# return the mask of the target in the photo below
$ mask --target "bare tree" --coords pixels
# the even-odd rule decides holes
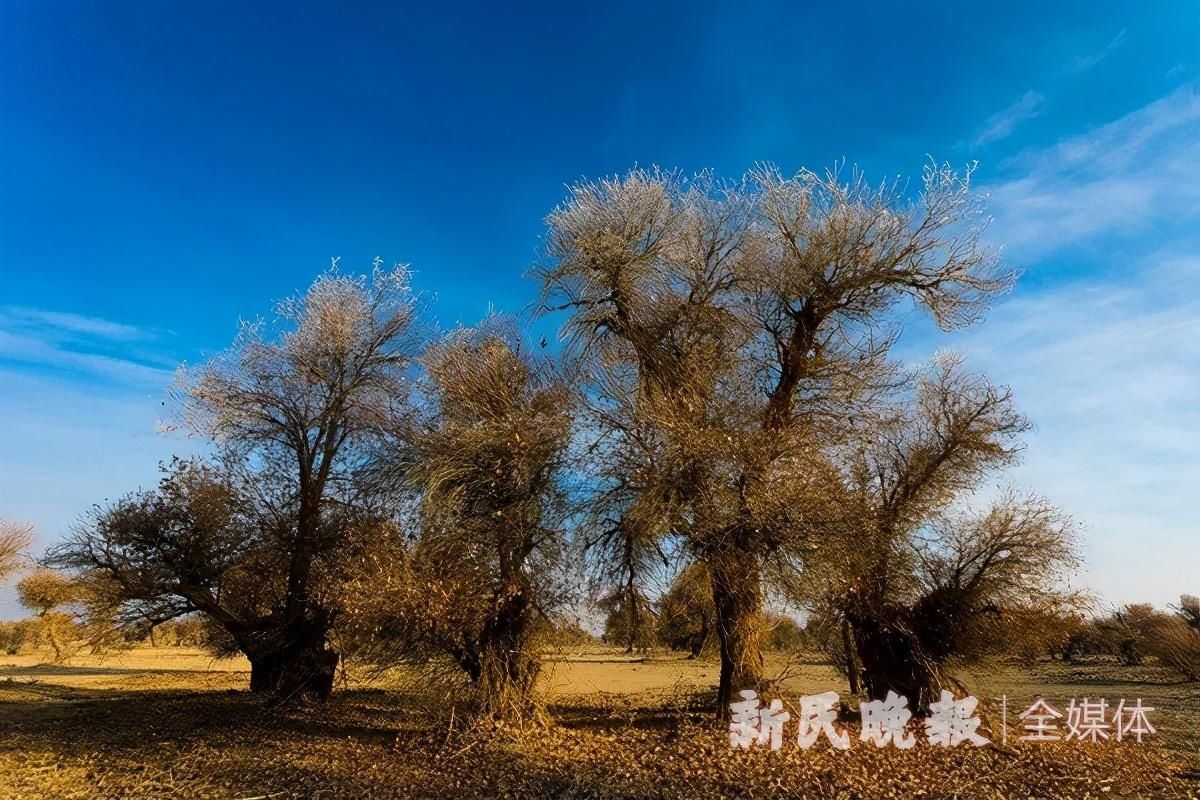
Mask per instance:
[[[74,623],[72,616],[59,610],[81,598],[79,586],[67,575],[48,569],[40,569],[25,576],[16,585],[19,600],[22,605],[34,612],[36,621],[36,633],[49,643],[54,652],[55,661],[61,661],[67,654],[67,647]]]
[[[450,656],[476,689],[482,716],[519,720],[537,712],[532,693],[540,665],[535,640],[547,615],[558,602],[550,578],[565,545],[563,473],[571,432],[571,395],[550,362],[529,352],[513,324],[493,318],[477,329],[455,331],[421,358],[429,376],[418,413],[396,429],[396,448],[380,458],[385,486],[412,499],[415,536],[409,541],[394,537],[394,546],[371,560],[354,595],[356,628],[375,640],[363,650],[366,658],[426,663],[436,655]]]
[[[657,615],[652,601],[636,586],[625,585],[615,588],[598,600],[596,605],[605,616],[603,639],[606,643],[624,645],[626,653],[632,653],[636,650],[645,651],[654,644]]]
[[[22,556],[32,543],[33,537],[33,529],[31,525],[4,520],[0,520],[0,581],[5,580],[20,569]]]
[[[888,312],[905,298],[927,310],[947,329],[973,321],[992,296],[1008,287],[1013,277],[979,241],[986,219],[965,175],[931,164],[917,200],[908,202],[903,185],[869,186],[857,173],[844,183],[838,173],[803,172],[787,179],[771,168],[758,169],[736,184],[722,184],[705,175],[690,183],[670,172],[634,170],[625,177],[580,184],[549,218],[549,264],[540,271],[546,307],[570,311],[566,334],[595,379],[593,394],[618,424],[635,421],[610,441],[615,449],[634,441],[631,431],[650,430],[637,501],[655,512],[640,515],[649,534],[678,536],[706,564],[712,584],[722,662],[718,707],[723,712],[736,686],[761,682],[761,610],[765,575],[774,559],[795,566],[809,529],[802,517],[807,495],[824,493],[832,473],[822,452],[852,414],[892,379],[885,357],[896,331]],[[623,528],[634,503],[625,500],[607,511]]]
[[[879,699],[892,689],[923,709],[942,686],[944,664],[971,651],[972,634],[1000,620],[1015,621],[1031,609],[1047,610],[1070,597],[1061,579],[1077,564],[1072,522],[1040,498],[1005,494],[982,514],[960,511],[960,504],[988,474],[1012,462],[1021,447],[1017,438],[1029,425],[1012,407],[1009,392],[963,370],[958,358],[944,354],[916,381],[907,399],[879,410],[874,425],[864,426],[864,437],[841,453],[847,476],[847,493],[821,539],[822,556],[804,577],[807,589],[825,593],[833,609],[851,625],[867,694]]]
[[[181,369],[178,393],[180,420],[189,431],[210,436],[221,451],[220,466],[182,465],[154,493],[134,495],[103,511],[56,552],[59,563],[106,572],[125,600],[152,622],[200,610],[220,626],[252,662],[251,689],[322,699],[331,691],[338,654],[326,645],[337,608],[338,567],[355,533],[353,476],[368,460],[371,446],[403,405],[408,371],[419,345],[416,305],[403,267],[388,271],[377,266],[370,278],[327,272],[302,294],[279,303],[274,321],[244,323],[233,348],[195,370]]]
[[[588,479],[578,492],[584,510],[576,533],[594,596],[599,596],[598,605],[614,624],[608,627],[609,640],[619,630],[629,653],[654,625],[650,596],[654,580],[668,570],[677,552],[662,535],[676,490],[656,467],[661,460],[666,442],[652,420],[638,417],[641,410],[620,382],[629,375],[611,375],[612,383],[595,394],[586,382],[575,382],[580,459],[588,464]],[[612,618],[618,610],[622,620]]]

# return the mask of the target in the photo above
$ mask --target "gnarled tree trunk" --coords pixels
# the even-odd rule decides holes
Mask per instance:
[[[256,636],[252,642],[244,642],[243,649],[251,664],[250,688],[252,692],[270,693],[284,700],[324,701],[331,695],[339,654],[326,646],[329,625],[322,619],[300,619],[279,630]]]
[[[841,627],[841,635],[849,685],[851,695],[857,696],[860,690],[859,681],[858,662],[852,642],[851,628],[849,621],[843,617]]]
[[[890,605],[877,598],[849,616],[863,670],[863,681],[870,699],[883,699],[889,690],[909,698],[910,707],[923,713],[942,690],[943,683],[941,668],[947,657],[957,649],[958,640],[972,614],[969,593],[955,587],[941,587],[927,593],[911,606]]]
[[[709,555],[706,561],[711,577],[721,664],[716,713],[723,718],[728,716],[730,703],[736,691],[744,689],[760,689],[762,684],[761,619],[762,592],[759,564],[753,554],[733,548]]]
[[[536,710],[533,700],[533,689],[540,667],[540,662],[535,655],[529,652],[529,639],[532,632],[533,612],[529,587],[524,585],[513,585],[496,597],[494,613],[485,625],[479,640],[478,671],[475,681],[479,693],[481,714],[495,719],[512,720],[524,719],[535,714]]]
[[[907,698],[914,713],[925,711],[941,686],[936,667],[925,658],[911,633],[896,625],[878,620],[855,620],[854,635],[857,651],[862,667],[862,680],[868,697],[873,700],[883,700],[889,690]]]

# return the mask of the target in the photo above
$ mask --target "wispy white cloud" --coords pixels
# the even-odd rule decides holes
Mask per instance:
[[[177,360],[168,353],[161,332],[105,319],[49,310],[9,307],[0,310],[0,418],[5,420],[3,451],[7,457],[0,460],[0,516],[28,520],[36,525],[38,546],[45,546],[65,533],[71,522],[91,504],[140,486],[152,486],[156,478],[157,464],[175,452],[188,453],[195,445],[156,434],[156,422],[161,415],[164,389],[171,381]],[[0,619],[19,613],[10,587],[0,587]]]
[[[1117,120],[1069,138],[1048,149],[1024,152],[1000,165],[1014,177],[989,187],[996,219],[995,234],[1024,258],[1042,255],[1068,244],[1082,242],[1101,235],[1137,232],[1149,224],[1188,224],[1200,215],[1200,98],[1194,85],[1187,85]]]
[[[1000,169],[1010,177],[989,187],[996,222],[990,234],[1008,246],[1010,259],[1040,276],[1038,284],[1024,284],[981,325],[952,339],[952,344],[966,351],[971,364],[1012,387],[1019,406],[1036,422],[1023,463],[1010,477],[1018,484],[1043,492],[1079,519],[1086,529],[1087,582],[1111,602],[1173,602],[1181,592],[1195,592],[1195,564],[1200,562],[1200,522],[1190,501],[1200,480],[1200,248],[1200,99],[1194,85],[1187,85],[1114,121],[1009,159]],[[1054,266],[1063,261],[1063,248],[1081,246],[1070,255],[1087,258],[1088,279],[1055,280]]]
[[[27,521],[35,525],[35,553],[57,541],[93,503],[104,503],[138,487],[153,488],[159,477],[158,464],[168,461],[173,454],[187,455],[203,448],[199,440],[165,436],[155,430],[162,411],[162,395],[141,382],[63,380],[60,374],[39,374],[0,367],[0,417],[5,424],[0,462],[0,516]],[[16,602],[11,584],[0,586],[0,620],[27,615]]]
[[[20,307],[7,307],[0,311],[0,319],[23,321],[42,327],[57,329],[66,334],[77,334],[118,341],[133,341],[154,338],[155,333],[149,330],[100,318],[70,313]]]
[[[116,383],[140,386],[160,386],[170,379],[176,361],[153,347],[158,332],[104,319],[48,310],[10,307],[0,310],[0,364],[8,364],[8,372],[21,369],[50,369],[87,378],[102,378]]]
[[[1060,504],[1085,526],[1089,584],[1111,602],[1173,602],[1181,592],[1194,592],[1194,565],[1200,562],[1200,523],[1190,499],[1200,483],[1200,324],[1200,256],[1193,250],[1154,252],[1116,279],[1076,281],[1034,294],[1019,295],[996,309],[987,321],[958,342],[972,365],[1013,388],[1017,403],[1037,423],[1022,464],[1009,477],[1019,485],[1036,489]]]
[[[36,527],[35,552],[59,539],[89,506],[140,487],[153,487],[158,479],[158,465],[175,454],[187,455],[204,449],[200,441],[160,435],[158,421],[163,415],[164,391],[173,378],[178,355],[171,352],[172,339],[166,332],[102,318],[54,310],[9,306],[0,308],[0,417],[4,422],[0,464],[0,516],[30,522]],[[24,615],[10,584],[0,586],[0,619]]]
[[[980,147],[1003,139],[1011,135],[1018,125],[1039,115],[1046,105],[1046,97],[1035,91],[1029,90],[1013,103],[988,118],[975,133],[971,140],[971,146]]]
[[[1191,63],[1179,62],[1164,73],[1164,78],[1168,79],[1168,80],[1181,77],[1190,71],[1192,67]]]
[[[1092,54],[1076,57],[1069,67],[1070,72],[1081,73],[1091,69],[1107,58],[1124,44],[1127,30],[1123,29],[1101,50]]]

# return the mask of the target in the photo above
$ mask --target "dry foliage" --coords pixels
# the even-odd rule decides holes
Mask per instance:
[[[940,325],[950,328],[969,323],[1013,277],[979,241],[985,219],[966,175],[931,163],[918,201],[909,203],[901,186],[871,186],[855,173],[847,183],[836,172],[785,177],[770,168],[755,170],[738,183],[722,183],[705,174],[688,183],[676,174],[636,169],[623,177],[579,184],[550,218],[548,265],[539,272],[547,307],[570,311],[566,331],[589,379],[591,451],[599,455],[594,510],[606,527],[644,547],[648,538],[681,540],[691,556],[705,562],[712,586],[722,666],[718,704],[722,709],[736,683],[742,687],[760,682],[763,584],[772,561],[801,563],[812,537],[811,509],[819,509],[836,476],[825,449],[847,431],[844,423],[890,382],[894,371],[885,360],[895,332],[891,310],[906,299],[928,310]]]
[[[910,751],[881,750],[856,740],[850,752],[835,752],[822,742],[805,752],[789,742],[782,751],[731,751],[727,738],[693,702],[672,707],[636,705],[619,719],[604,705],[585,701],[557,708],[559,724],[534,730],[464,728],[450,719],[434,699],[403,692],[355,691],[340,693],[321,708],[263,707],[242,693],[162,691],[118,693],[101,702],[56,703],[26,685],[0,683],[3,708],[21,707],[23,721],[6,735],[0,751],[0,793],[14,800],[89,800],[96,797],[278,798],[296,800],[320,797],[371,798],[699,798],[784,796],[833,800],[899,798],[1006,800],[1013,798],[1195,798],[1195,783],[1180,777],[1180,768],[1154,746],[1111,742],[1089,747],[1073,743],[947,749],[922,744]]]
[[[360,645],[360,653],[378,663],[429,663],[433,656],[449,657],[462,669],[477,692],[479,711],[486,716],[511,720],[534,715],[532,690],[539,668],[537,640],[548,614],[559,604],[552,575],[566,544],[565,503],[561,482],[571,427],[570,396],[550,362],[527,351],[514,325],[495,318],[479,329],[455,331],[421,358],[428,374],[421,411],[393,430],[394,442],[377,467],[382,490],[406,501],[415,532],[405,541],[399,536],[387,547],[372,546],[358,580],[351,587],[349,631]]]
[[[401,267],[386,271],[378,265],[369,279],[329,271],[302,294],[278,303],[274,320],[244,323],[232,348],[196,370],[181,369],[177,394],[180,421],[189,431],[211,437],[220,454],[210,462],[176,462],[156,492],[131,495],[99,511],[51,554],[54,563],[101,574],[127,622],[152,624],[199,611],[223,632],[223,643],[246,654],[254,666],[250,687],[286,698],[329,695],[339,654],[328,647],[330,630],[337,613],[341,565],[352,549],[357,529],[354,476],[393,415],[403,412],[408,370],[419,346],[417,305],[408,288],[408,273]]]
[[[20,568],[23,554],[32,543],[33,537],[33,526],[26,524],[0,519],[0,581],[7,579]]]
[[[980,645],[995,640],[998,628],[1015,635],[1017,622],[1073,604],[1062,580],[1078,562],[1072,522],[1042,498],[1005,493],[984,511],[972,511],[963,505],[983,479],[1014,460],[1027,422],[1013,410],[1009,392],[963,370],[959,358],[944,354],[871,411],[860,432],[841,447],[837,461],[845,475],[840,496],[828,503],[829,513],[813,526],[821,534],[802,574],[780,578],[794,600],[813,604],[834,624],[843,619],[851,628],[854,653],[838,659],[845,665],[859,659],[866,691],[874,699],[893,691],[908,698],[920,709],[941,691],[946,663],[983,652]]]

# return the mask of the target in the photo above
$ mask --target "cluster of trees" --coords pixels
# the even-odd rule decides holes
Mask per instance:
[[[633,647],[650,635],[696,650],[711,636],[722,661],[716,708],[724,710],[734,690],[762,684],[769,598],[805,607],[834,625],[870,697],[897,691],[922,707],[942,686],[944,666],[1008,624],[1071,601],[1060,582],[1076,561],[1072,523],[1042,498],[1010,492],[974,511],[967,500],[1017,455],[1027,426],[1008,393],[944,353],[923,369],[904,366],[889,352],[915,308],[946,330],[970,324],[1015,276],[980,239],[987,218],[969,176],[931,163],[916,193],[899,184],[869,186],[861,176],[757,169],[734,183],[653,170],[577,185],[548,219],[540,309],[563,320],[563,349],[532,346],[516,321],[497,319],[436,337],[403,269],[380,268],[364,278],[329,271],[306,292],[281,303],[273,320],[246,324],[229,352],[182,374],[175,392],[178,425],[212,442],[210,456],[170,464],[160,485],[97,509],[49,554],[48,564],[82,575],[119,625],[144,626],[199,613],[214,630],[215,645],[245,654],[252,666],[251,688],[289,697],[326,697],[340,654],[369,663],[448,663],[477,690],[482,712],[511,718],[535,713],[531,692],[548,622],[577,592],[584,567],[601,587],[607,612]],[[667,564],[684,565],[669,593],[655,600],[649,588]]]
[[[153,627],[117,626],[103,617],[92,616],[86,605],[60,607],[47,616],[25,602],[27,597],[19,591],[23,605],[30,609],[31,616],[24,619],[0,621],[0,653],[11,655],[41,653],[49,649],[55,662],[65,661],[83,652],[95,655],[103,655],[148,644],[152,647],[172,647],[205,648],[212,646],[212,629],[202,618],[193,616],[169,621]]]
[[[1069,663],[1088,656],[1101,655],[1113,656],[1126,666],[1140,666],[1148,655],[1189,681],[1200,681],[1200,598],[1184,594],[1177,605],[1164,612],[1148,604],[1130,604],[1102,616],[1089,618],[1068,617],[1059,621],[1050,640],[1050,655]]]
[[[712,596],[710,579],[703,564],[692,562],[674,577],[666,591],[654,599],[644,592],[630,593],[628,586],[611,589],[594,604],[605,617],[601,640],[605,643],[624,647],[627,653],[662,648],[689,653],[689,659],[714,651],[716,644],[716,615]],[[790,614],[764,612],[760,621],[765,634],[765,649],[794,652],[810,645],[804,630]],[[626,601],[632,595],[634,602]]]
[[[38,566],[28,552],[33,542],[33,526],[0,519],[0,584],[19,573],[25,573],[15,584],[18,602],[32,613],[30,619],[0,622],[0,652],[15,654],[24,649],[47,647],[52,650],[56,661],[64,659],[83,647],[98,651],[137,640],[139,633],[131,628],[120,628],[105,616],[112,603],[106,598],[98,598],[92,591],[95,585],[93,581]]]

